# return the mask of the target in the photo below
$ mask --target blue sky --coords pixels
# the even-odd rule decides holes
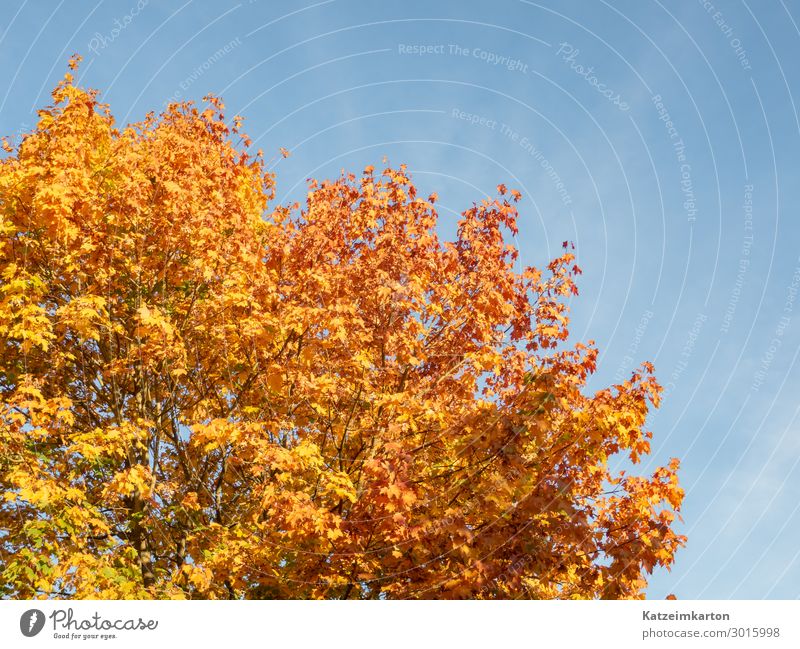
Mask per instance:
[[[293,155],[276,163],[280,201],[303,197],[306,177],[328,177],[383,161],[407,164],[421,192],[438,191],[442,217],[446,222],[503,182],[522,191],[519,245],[522,263],[544,265],[566,238],[575,242],[583,274],[573,308],[573,341],[594,339],[602,352],[593,388],[617,381],[642,361],[651,360],[666,391],[662,408],[651,417],[654,452],[646,471],[674,456],[682,458],[682,482],[687,492],[681,531],[690,537],[673,570],[655,573],[647,595],[658,599],[673,591],[680,598],[797,598],[800,594],[800,408],[797,404],[800,343],[800,227],[797,211],[800,175],[800,68],[800,2],[622,0],[589,2],[517,0],[383,3],[347,0],[314,2],[154,0],[47,2],[4,1],[0,21],[0,133],[13,134],[29,130],[74,51],[84,55],[79,82],[100,89],[119,122],[134,121],[173,98],[198,99],[208,92],[222,94],[230,114],[243,114],[247,131],[270,160],[285,146]]]

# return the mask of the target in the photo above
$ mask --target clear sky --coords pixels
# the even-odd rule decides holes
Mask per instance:
[[[672,591],[680,598],[797,598],[800,594],[800,430],[798,395],[800,339],[800,119],[796,110],[800,99],[800,2],[790,0],[482,1],[365,1],[76,0],[4,1],[0,7],[0,134],[28,131],[73,52],[84,55],[78,81],[101,90],[119,122],[135,121],[172,99],[198,99],[209,91],[223,95],[229,114],[242,113],[248,132],[270,160],[285,146],[293,155],[276,163],[280,201],[303,197],[307,177],[328,177],[383,161],[407,164],[422,194],[437,190],[445,222],[504,183],[523,192],[518,243],[523,264],[545,265],[564,239],[574,240],[582,269],[581,295],[573,301],[573,341],[594,339],[601,351],[600,368],[591,385],[598,388],[627,377],[634,366],[651,359],[666,392],[662,408],[651,417],[654,456],[643,467],[649,471],[672,456],[682,457],[682,482],[686,492],[681,531],[690,538],[672,570],[655,573],[647,595],[660,599]]]

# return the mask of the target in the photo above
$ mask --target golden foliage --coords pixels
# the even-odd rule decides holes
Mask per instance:
[[[598,355],[592,344],[567,348],[567,298],[576,293],[574,257],[568,247],[544,269],[515,270],[517,252],[506,241],[516,230],[518,192],[499,186],[497,199],[483,201],[460,215],[455,241],[439,241],[434,195],[421,200],[404,167],[310,183],[306,206],[271,206],[274,182],[238,127],[227,127],[221,100],[210,96],[203,111],[183,102],[120,130],[94,93],[76,88],[69,74],[53,93],[54,105],[39,112],[37,128],[7,150],[0,166],[0,580],[3,596],[125,598],[639,598],[654,567],[669,566],[683,539],[671,530],[683,495],[676,478],[677,460],[644,478],[609,470],[609,458],[622,453],[635,463],[650,451],[644,418],[661,391],[647,363],[625,383],[586,396],[583,389]]]

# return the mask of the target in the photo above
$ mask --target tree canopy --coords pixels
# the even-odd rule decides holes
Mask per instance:
[[[0,595],[19,598],[641,598],[653,568],[668,567],[685,539],[672,530],[683,496],[677,477],[678,460],[643,476],[609,468],[616,455],[633,468],[650,450],[646,416],[661,390],[647,362],[621,384],[586,395],[598,353],[593,343],[569,345],[567,301],[577,293],[575,257],[570,244],[543,269],[519,267],[510,236],[516,232],[518,192],[504,188],[460,214],[454,241],[440,241],[435,195],[420,197],[404,166],[311,182],[304,205],[274,205],[274,180],[260,151],[254,155],[238,116],[227,122],[221,99],[209,96],[202,106],[178,102],[136,124],[117,128],[108,107],[66,75],[32,131],[16,142],[4,140],[0,188]]]

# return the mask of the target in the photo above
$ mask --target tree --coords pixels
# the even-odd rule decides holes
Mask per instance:
[[[506,240],[516,229],[518,192],[498,186],[498,195],[463,212],[453,242],[439,242],[434,195],[421,199],[403,166],[310,183],[306,205],[272,206],[274,184],[261,153],[252,157],[238,116],[227,126],[219,98],[209,97],[203,110],[184,102],[120,130],[94,92],[79,89],[67,73],[33,131],[14,144],[6,140],[0,172],[0,502],[0,585],[4,597],[149,598],[640,598],[653,567],[670,565],[684,539],[672,529],[683,495],[676,476],[677,459],[646,478],[609,469],[609,458],[626,455],[633,464],[650,451],[645,417],[661,391],[647,363],[623,383],[587,396],[584,387],[598,356],[592,343],[567,348],[567,299],[576,293],[574,256],[569,245],[545,269],[515,270],[516,251]]]

